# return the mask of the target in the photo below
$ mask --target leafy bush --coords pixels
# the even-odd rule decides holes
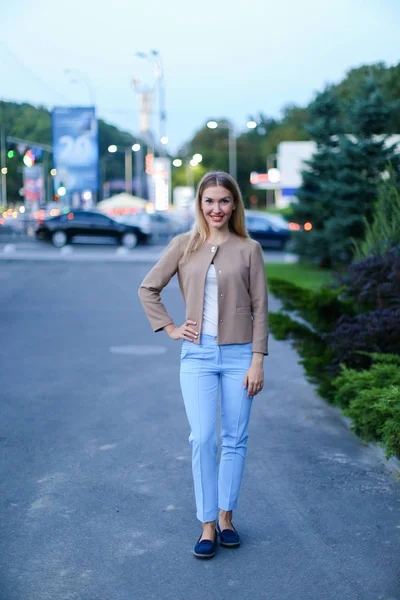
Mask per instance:
[[[367,353],[373,362],[371,369],[358,371],[349,368],[343,365],[341,368],[341,374],[334,379],[333,384],[335,390],[334,403],[342,408],[347,408],[361,390],[366,389],[379,388],[383,388],[389,385],[400,385],[400,356],[387,354],[380,355],[376,353]]]
[[[337,319],[343,314],[353,314],[352,305],[352,300],[339,300],[339,289],[332,289],[326,285],[315,291],[300,287],[287,281],[271,278],[269,281],[269,288],[272,293],[281,299],[284,310],[295,311],[296,315],[307,321],[314,330],[318,332],[328,332],[332,330]]]
[[[333,331],[322,336],[331,349],[336,364],[344,363],[348,366],[356,368],[367,368],[371,362],[368,356],[360,351],[384,353],[400,353],[400,304],[399,307],[388,308],[362,313],[353,317],[345,315],[339,318]]]
[[[400,244],[399,244],[387,250],[380,256],[371,256],[348,266],[345,272],[338,274],[336,278],[336,284],[344,298],[353,299],[357,312],[372,309],[378,309],[393,306],[400,306]]]
[[[301,356],[300,363],[304,367],[308,380],[312,383],[317,385],[317,389],[320,395],[330,400],[332,399],[332,389],[331,380],[333,375],[332,370],[333,359],[332,352],[317,333],[313,332],[311,328],[306,325],[292,319],[288,315],[281,313],[270,313],[270,325],[274,335],[277,340],[290,339]]]
[[[365,238],[361,241],[353,241],[355,250],[354,257],[358,261],[369,256],[381,256],[390,248],[396,245],[400,244],[400,203],[399,184],[398,177],[392,167],[389,168],[389,177],[378,185],[378,199],[372,224],[365,219]]]
[[[332,381],[336,391],[333,402],[344,409],[344,413],[352,419],[352,430],[362,438],[368,441],[380,441],[385,445],[387,458],[393,455],[400,456],[400,356],[371,354],[374,362],[369,370],[357,371],[343,366],[340,375]]]

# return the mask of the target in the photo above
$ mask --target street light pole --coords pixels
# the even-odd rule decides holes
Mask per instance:
[[[91,106],[95,106],[96,104],[95,94],[93,85],[90,80],[86,73],[83,72],[77,69],[64,68],[64,72],[72,76],[71,83],[75,83],[79,81],[79,80],[86,84],[89,94],[89,99]]]
[[[165,91],[165,83],[164,70],[162,61],[160,53],[156,49],[151,51],[152,56],[157,60],[154,61],[155,71],[155,75],[158,80],[159,96],[159,131],[160,141],[167,138],[166,131],[166,114]],[[166,153],[164,148],[161,149],[164,156]]]
[[[228,129],[229,138],[228,141],[228,149],[229,169],[229,173],[235,180],[237,177],[237,143],[234,126],[229,122],[227,122],[227,125],[222,124],[222,125],[215,121],[207,121],[207,127],[211,129],[215,129],[220,126]]]
[[[150,55],[143,52],[137,51],[136,56],[150,61],[154,68],[154,77],[158,84],[159,115],[159,137],[158,142],[162,144],[160,151],[161,156],[165,156],[166,152],[163,146],[169,142],[166,133],[166,119],[165,86],[164,69],[160,53],[156,50],[151,50]]]
[[[142,157],[141,153],[142,149],[142,144],[136,143],[131,146],[120,149],[114,144],[108,145],[108,152],[112,154],[119,152],[124,153],[125,161],[125,189],[126,193],[131,194],[133,193],[133,179],[132,150],[135,154],[135,173],[138,184],[136,192],[139,197],[142,197],[143,188],[142,181]]]
[[[237,149],[236,138],[234,128],[229,122],[229,172],[232,177],[236,180],[237,176]]]
[[[143,198],[143,164],[142,145],[139,150],[135,151],[135,173],[137,185],[136,190],[138,197]]]
[[[125,190],[127,194],[132,194],[133,185],[132,176],[132,151],[131,147],[127,147],[125,150]]]

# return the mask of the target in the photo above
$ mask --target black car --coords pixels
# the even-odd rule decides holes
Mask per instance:
[[[137,226],[124,223],[120,223],[109,217],[98,212],[79,210],[71,210],[70,212],[44,220],[39,223],[35,233],[37,239],[52,241],[53,245],[60,248],[69,243],[78,236],[89,236],[93,238],[112,238],[117,242],[130,249],[134,248],[140,243],[144,243],[148,242],[150,235],[144,232]]]
[[[268,215],[258,214],[252,214],[246,211],[245,217],[247,230],[250,236],[257,241],[258,241],[263,248],[278,248],[283,250],[290,237],[290,232],[288,228],[282,227],[272,220],[268,218]]]

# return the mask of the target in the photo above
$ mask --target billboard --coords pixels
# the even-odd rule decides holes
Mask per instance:
[[[66,194],[80,193],[86,190],[97,192],[99,188],[99,163],[98,130],[94,107],[55,107],[52,112],[53,163],[57,173],[55,177],[55,191],[62,185],[66,188]]]

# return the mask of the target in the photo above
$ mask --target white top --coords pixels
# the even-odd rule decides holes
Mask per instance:
[[[211,264],[207,272],[206,276],[204,294],[204,302],[202,328],[202,334],[204,334],[216,336],[218,332],[218,291],[216,273],[214,264]]]

